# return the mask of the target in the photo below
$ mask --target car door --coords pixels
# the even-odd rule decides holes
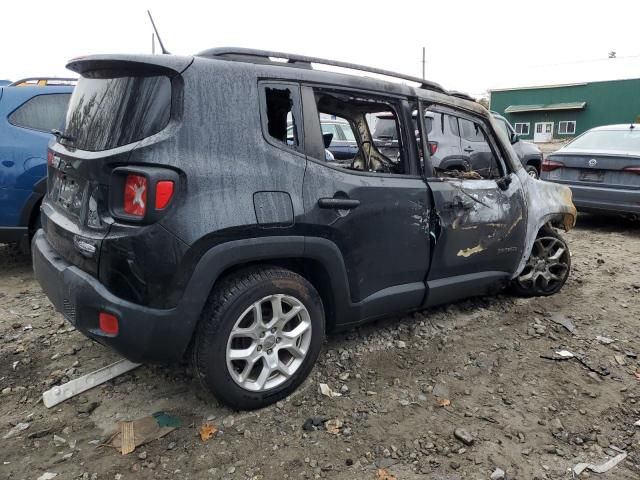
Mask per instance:
[[[463,117],[459,117],[458,121],[460,129],[461,146],[463,154],[466,158],[469,164],[469,169],[477,172],[483,176],[489,175],[493,154],[483,134],[481,127],[478,123]]]
[[[518,266],[524,247],[527,214],[521,184],[514,172],[507,168],[497,141],[488,123],[460,112],[458,120],[468,122],[472,132],[479,132],[480,138],[466,144],[486,156],[482,161],[488,165],[477,178],[467,177],[452,178],[445,173],[426,179],[432,192],[434,205],[434,241],[432,262],[427,279],[429,292],[425,304],[432,305],[484,292],[507,281]]]
[[[401,125],[403,173],[377,173],[342,167],[333,162],[322,162],[317,107],[318,88],[302,86],[307,164],[303,188],[305,215],[303,221],[308,231],[310,248],[317,238],[328,240],[338,248],[345,265],[353,314],[346,322],[354,322],[421,306],[425,292],[425,280],[430,260],[430,244],[428,221],[431,204],[428,188],[418,170],[414,130],[409,133],[411,123],[411,111],[405,99],[380,97],[358,92],[348,92],[345,97],[362,96],[382,104],[393,105]],[[375,150],[366,121],[361,116],[357,141],[368,146],[363,150]],[[364,143],[363,132],[368,136],[368,143]],[[339,107],[346,110],[348,103]]]

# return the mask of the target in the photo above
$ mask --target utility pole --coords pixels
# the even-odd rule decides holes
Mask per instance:
[[[155,33],[152,32],[152,54],[155,54]]]
[[[425,47],[422,47],[422,79],[425,80],[426,59]]]

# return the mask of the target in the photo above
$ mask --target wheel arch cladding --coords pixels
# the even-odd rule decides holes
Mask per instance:
[[[185,309],[191,320],[191,331],[189,336],[193,337],[207,300],[218,283],[229,274],[241,268],[252,265],[273,265],[288,268],[306,278],[316,289],[322,300],[325,313],[326,329],[331,329],[339,319],[345,316],[345,306],[349,304],[349,289],[345,266],[337,248],[332,242],[324,239],[311,239],[300,236],[272,236],[231,241],[217,245],[208,250],[199,260],[189,281],[180,303]]]
[[[526,174],[523,170],[519,170],[518,174],[526,193],[528,214],[527,219],[527,229],[522,259],[512,277],[517,277],[522,271],[530,254],[539,230],[549,222],[561,224],[566,232],[575,226],[577,212],[572,200],[572,193],[568,187],[535,179]]]

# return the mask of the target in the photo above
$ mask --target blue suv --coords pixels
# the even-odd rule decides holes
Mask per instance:
[[[30,235],[39,227],[39,206],[46,191],[47,155],[47,144],[52,137],[51,130],[62,128],[75,79],[29,78],[0,87],[0,243],[18,243],[28,248]]]

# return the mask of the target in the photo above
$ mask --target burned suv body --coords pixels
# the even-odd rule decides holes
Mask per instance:
[[[287,54],[238,49],[213,49],[191,57],[106,55],[76,59],[67,66],[81,76],[70,103],[65,131],[49,151],[48,192],[42,206],[42,228],[32,240],[35,275],[52,302],[81,332],[134,361],[172,361],[190,354],[199,379],[223,401],[240,408],[256,408],[278,400],[296,388],[309,373],[320,350],[325,331],[357,325],[365,321],[495,291],[509,285],[523,295],[549,295],[559,290],[569,274],[569,249],[548,222],[573,227],[575,212],[568,188],[530,179],[508,142],[497,130],[489,113],[477,103],[453,96],[437,85],[426,82],[417,87],[313,69],[310,64],[329,64],[416,80],[376,69]],[[487,143],[486,170],[461,177],[439,176],[429,161],[428,138],[421,121],[415,134],[411,116],[436,105],[465,119]],[[351,162],[326,162],[320,113],[346,118],[356,135],[359,147]],[[390,159],[377,149],[366,119],[379,114],[393,115],[400,140],[398,154]]]

